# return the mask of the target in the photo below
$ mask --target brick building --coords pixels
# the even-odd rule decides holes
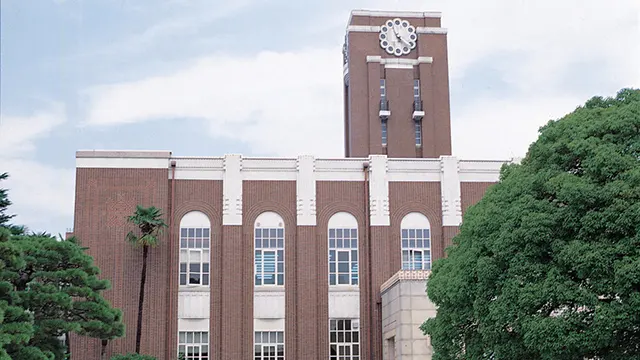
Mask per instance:
[[[105,296],[124,311],[127,337],[110,342],[107,355],[134,351],[141,252],[126,244],[123,238],[132,227],[125,221],[138,204],[162,208],[170,228],[162,235],[160,246],[150,250],[141,352],[166,360],[175,360],[179,351],[187,353],[187,359],[235,360],[240,359],[331,359],[366,360],[431,358],[428,340],[419,331],[418,324],[436,312],[424,293],[425,280],[433,261],[444,256],[444,250],[457,232],[465,209],[480,199],[488,186],[497,181],[502,161],[464,161],[451,156],[446,30],[440,27],[440,13],[353,11],[348,23],[344,46],[345,134],[345,158],[327,159],[304,155],[293,158],[247,158],[239,155],[182,157],[167,151],[77,151],[75,232],[113,287]],[[99,340],[75,337],[71,342],[75,359],[99,359]]]

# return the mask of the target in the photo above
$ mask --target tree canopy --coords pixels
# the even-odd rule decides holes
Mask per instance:
[[[25,233],[24,227],[8,224],[11,217],[7,215],[0,227],[0,359],[29,360],[64,359],[68,350],[60,339],[71,332],[91,337],[108,340],[125,335],[121,311],[112,307],[102,296],[101,292],[109,288],[109,282],[98,278],[99,270],[93,263],[93,258],[87,254],[74,238],[64,240],[55,238],[47,233]],[[6,189],[0,192],[0,212],[4,213],[11,203],[8,199]],[[3,173],[0,180],[7,178]]]
[[[537,141],[532,144],[521,164],[504,165],[499,182],[488,189],[483,199],[466,211],[460,231],[447,251],[448,257],[435,263],[427,287],[428,296],[438,307],[438,315],[422,324],[423,331],[430,336],[435,354],[433,359],[640,359],[640,90],[623,89],[613,98],[594,97],[571,113],[542,127]]]

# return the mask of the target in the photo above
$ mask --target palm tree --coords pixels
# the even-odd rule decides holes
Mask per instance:
[[[147,260],[149,247],[155,247],[158,243],[158,239],[163,227],[167,226],[162,217],[161,210],[153,206],[147,208],[137,205],[134,214],[128,217],[127,221],[136,225],[139,231],[140,236],[131,231],[126,235],[126,240],[134,245],[143,249],[143,259],[140,286],[137,323],[136,342],[136,347],[135,352],[139,354],[140,348],[142,329],[142,321],[144,297],[144,292],[146,277]]]

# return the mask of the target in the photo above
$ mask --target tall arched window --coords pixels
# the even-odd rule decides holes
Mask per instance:
[[[359,285],[358,268],[358,224],[356,218],[348,212],[340,212],[333,215],[330,219],[328,224],[329,258],[329,285]]]
[[[265,212],[258,216],[255,222],[254,227],[255,259],[254,257],[255,277],[255,286],[265,286],[284,285],[284,242],[285,238],[284,231],[284,221],[276,212]]]
[[[179,281],[181,286],[209,286],[210,282],[210,222],[208,218],[204,213],[197,211],[193,211],[184,215],[180,223],[180,270]]]
[[[408,213],[402,220],[401,225],[402,270],[430,270],[431,266],[431,257],[430,224],[426,216],[417,212]]]

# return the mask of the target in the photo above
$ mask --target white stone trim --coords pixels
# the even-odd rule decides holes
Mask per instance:
[[[433,58],[426,56],[421,56],[416,59],[398,58],[382,58],[381,56],[373,55],[366,56],[366,63],[379,63],[385,65],[385,68],[390,67],[396,66],[405,67],[412,67],[420,64],[429,63],[433,63]]]
[[[358,224],[357,220],[353,214],[346,212],[338,212],[331,217],[328,222],[328,229],[337,228],[341,228],[358,229]]]
[[[280,215],[275,212],[271,211],[267,211],[260,214],[256,219],[254,224],[254,228],[284,228],[284,220]]]
[[[242,163],[242,174],[243,180],[296,180],[297,164],[297,160],[293,158],[243,158]]]
[[[388,176],[387,178],[388,168],[388,158],[384,155],[371,155],[369,159],[369,171],[370,175],[369,184],[369,195],[370,217],[370,222],[371,226],[390,226],[389,197]]]
[[[401,221],[401,229],[423,229],[427,228],[430,229],[430,223],[427,217],[423,214],[419,212],[411,212],[403,217]]]
[[[385,119],[389,118],[391,113],[390,110],[379,110],[379,117],[383,119]]]
[[[371,32],[375,33],[380,32],[381,28],[381,26],[377,26],[357,25],[348,25],[346,31],[347,33],[352,32]]]
[[[459,226],[462,221],[461,194],[460,182],[459,163],[457,158],[452,156],[440,156],[441,166],[441,190],[443,226]]]
[[[172,157],[171,160],[176,162],[175,177],[176,180],[223,180],[224,176],[224,159],[220,157]],[[169,179],[172,179],[172,171],[169,171]]]
[[[416,29],[416,33],[421,34],[446,34],[448,33],[448,29],[446,28],[432,27],[417,27]]]
[[[315,160],[313,156],[307,155],[298,156],[297,163],[296,195],[297,211],[297,226],[316,226],[316,188],[315,165]]]
[[[168,158],[131,158],[127,157],[117,158],[84,157],[76,157],[76,168],[111,168],[144,169],[167,169],[169,166]]]
[[[341,159],[315,159],[315,175],[316,181],[364,181],[363,163],[367,160],[363,158],[345,158]]]
[[[180,291],[178,295],[178,319],[208,319],[210,315],[210,292],[198,291]]]
[[[440,182],[440,177],[441,166],[439,159],[412,159],[408,158],[404,159],[396,158],[390,158],[388,161],[388,178],[390,182],[417,182]]]
[[[481,161],[474,161],[462,160],[459,162],[460,182],[499,182],[500,170],[503,164],[508,163],[508,161],[493,161],[489,160]]]
[[[414,65],[408,64],[397,63],[397,64],[392,63],[388,63],[384,65],[386,69],[413,69]]]
[[[242,201],[243,191],[242,164],[243,160],[241,155],[225,155],[224,160],[223,194],[223,225],[242,225]]]
[[[363,16],[384,17],[417,18],[441,18],[443,13],[439,12],[431,11],[426,12],[408,11],[391,11],[369,10],[352,10],[349,21],[350,23],[353,16]]]
[[[390,278],[381,285],[380,290],[381,293],[384,293],[392,287],[393,285],[401,280],[405,280],[426,281],[428,278],[431,272],[430,270],[401,270],[396,273]]]
[[[347,318],[360,319],[360,295],[359,291],[329,291],[328,311],[329,319],[336,318]]]
[[[210,319],[184,319],[178,318],[178,332],[195,331],[205,331],[210,333]],[[211,334],[208,335],[211,336]]]
[[[180,228],[210,228],[210,221],[208,217],[203,213],[199,211],[190,211],[181,218],[180,224]]]
[[[270,318],[266,319],[262,318],[254,318],[254,332],[259,331],[285,331],[285,318],[280,318],[276,319]]]
[[[285,318],[285,294],[284,289],[280,291],[254,291],[254,318],[261,319],[281,319]]]

